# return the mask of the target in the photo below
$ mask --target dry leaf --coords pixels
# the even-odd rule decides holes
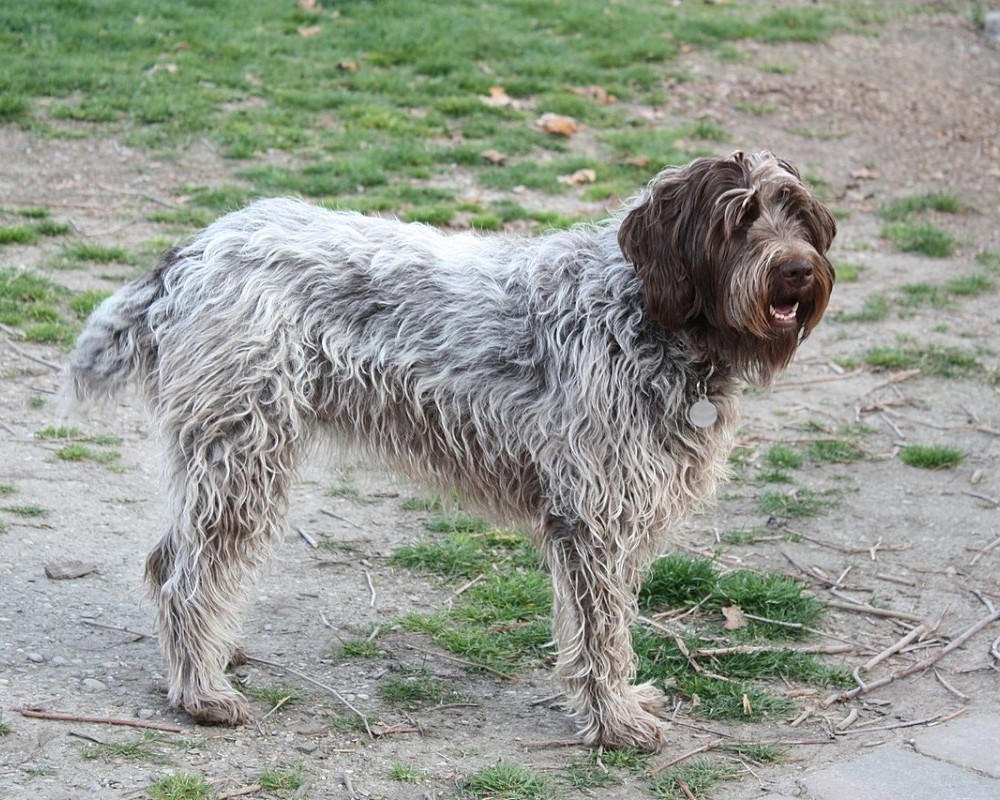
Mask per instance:
[[[753,708],[749,699],[747,695],[743,693],[742,699],[742,703],[743,713],[748,716],[753,714]]]
[[[744,613],[740,607],[736,605],[724,606],[721,610],[726,620],[723,626],[724,630],[736,630],[746,627],[748,621]]]
[[[506,93],[502,86],[492,86],[489,91],[489,96],[481,96],[480,99],[485,105],[492,107],[506,107],[512,105],[513,101]]]
[[[548,112],[542,115],[536,122],[537,126],[547,133],[566,137],[570,137],[578,131],[580,126],[574,118]]]
[[[304,27],[297,28],[298,36],[305,38],[312,38],[320,35],[322,31],[322,27],[318,25],[314,26]]]
[[[609,92],[604,88],[598,85],[592,85],[581,87],[568,87],[570,92],[578,96],[593,100],[600,105],[607,105],[617,102],[617,97]]]
[[[856,170],[851,173],[851,177],[858,180],[873,180],[878,178],[878,174],[874,171],[863,167],[862,169]]]
[[[570,175],[562,176],[558,177],[558,181],[564,185],[573,186],[579,186],[588,183],[592,183],[596,181],[596,172],[591,169],[580,169]]]
[[[625,165],[643,168],[648,166],[651,160],[646,156],[639,156],[627,157],[624,161]]]
[[[349,72],[355,72],[358,70],[358,66],[356,62],[346,60],[342,60],[337,63],[337,68],[342,71]]]
[[[506,155],[494,149],[489,149],[480,153],[481,157],[490,162],[497,165],[501,165],[505,163],[507,159]]]
[[[320,10],[320,6],[317,0],[299,0],[299,8],[305,11],[316,11]]]

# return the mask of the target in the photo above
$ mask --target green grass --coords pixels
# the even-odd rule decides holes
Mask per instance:
[[[81,757],[86,760],[103,760],[107,761],[120,760],[127,760],[142,761],[155,764],[167,763],[167,759],[155,750],[151,748],[150,744],[159,741],[161,737],[155,733],[145,733],[138,740],[106,742],[86,746],[81,751]]]
[[[293,167],[254,167],[244,173],[255,194],[270,191],[303,194],[441,224],[454,222],[458,201],[453,197],[400,202],[398,190],[460,166],[472,168],[482,185],[537,182],[544,191],[576,191],[554,181],[566,142],[534,129],[533,120],[544,111],[573,115],[593,131],[602,150],[592,161],[606,168],[586,193],[595,199],[633,190],[649,177],[649,168],[627,160],[645,155],[653,158],[652,169],[691,157],[681,141],[718,143],[727,136],[716,124],[700,122],[666,135],[658,145],[659,127],[631,115],[623,103],[603,104],[573,89],[598,85],[622,101],[655,105],[662,101],[662,83],[678,53],[691,47],[725,54],[737,40],[818,42],[835,33],[867,27],[871,16],[852,7],[743,8],[727,4],[672,4],[649,0],[609,5],[604,0],[540,3],[530,0],[501,0],[487,4],[385,0],[305,9],[284,0],[264,0],[251,4],[222,0],[209,6],[168,0],[150,6],[137,0],[87,5],[85,11],[53,4],[21,3],[10,9],[0,34],[0,119],[34,126],[49,136],[114,135],[131,145],[178,150],[205,137],[228,157],[249,160],[273,150],[293,151],[305,157]],[[167,209],[157,213],[163,221],[200,225],[198,209]],[[498,85],[513,102],[494,108],[481,102]],[[480,154],[490,148],[508,156],[505,166],[488,165]],[[634,141],[605,141],[605,134],[634,133]],[[479,219],[480,226],[494,229],[498,214]]]
[[[946,258],[952,255],[957,243],[951,235],[941,229],[929,224],[921,224],[906,222],[894,222],[884,226],[881,233],[882,237],[888,239],[895,249],[907,253],[915,253],[934,258]]]
[[[157,781],[150,786],[148,792],[150,800],[208,800],[212,797],[210,784],[200,776],[187,773],[175,773]]]
[[[15,485],[11,484],[0,484],[0,497],[7,497],[12,495],[16,493],[17,489]]]
[[[890,307],[887,298],[880,294],[868,296],[863,302],[861,309],[853,312],[841,312],[835,315],[836,321],[845,323],[862,322],[877,322],[885,320],[888,316]]]
[[[763,513],[780,518],[805,518],[819,515],[831,507],[833,501],[826,495],[804,488],[799,488],[789,492],[771,491],[762,493],[758,499],[759,508]]]
[[[278,707],[287,708],[302,702],[305,697],[300,691],[293,687],[282,684],[254,686],[242,686],[241,690],[249,697],[262,701],[271,708]]]
[[[420,770],[407,764],[399,763],[395,763],[390,767],[388,775],[389,779],[395,782],[404,783],[417,783],[425,777],[424,773]]]
[[[739,770],[731,765],[718,763],[705,759],[698,759],[660,773],[653,780],[650,791],[652,796],[664,800],[687,800],[692,797],[710,797],[712,789],[720,782],[733,779],[739,774]]]
[[[873,367],[890,370],[903,370],[918,369],[926,374],[945,378],[970,377],[981,375],[985,368],[974,354],[956,348],[933,345],[922,347],[907,345],[871,348],[864,356],[865,363]]]
[[[464,700],[461,694],[449,688],[447,684],[420,671],[415,673],[389,679],[380,683],[379,692],[384,700],[409,711],[413,711],[447,702],[460,702]]]
[[[950,214],[957,214],[968,210],[967,206],[955,196],[943,193],[931,193],[927,194],[907,197],[894,200],[879,210],[879,216],[888,221],[904,221],[909,219],[913,216],[928,211]]]
[[[100,244],[79,242],[65,246],[63,250],[63,257],[72,262],[87,262],[103,264],[119,263],[124,264],[129,264],[135,261],[134,257],[122,247],[101,245]]]
[[[0,737],[6,736],[10,734],[12,730],[10,723],[4,720],[0,720]]]
[[[803,455],[796,449],[788,445],[780,443],[771,446],[765,456],[765,462],[771,467],[775,469],[796,469],[802,466],[804,459]]]
[[[943,446],[908,445],[900,450],[900,460],[906,465],[930,470],[950,468],[957,466],[964,459],[964,455],[961,451],[951,447]]]
[[[37,505],[16,505],[0,507],[0,510],[25,518],[36,518],[44,516],[49,513],[47,509]]]
[[[263,790],[279,797],[291,797],[304,785],[304,780],[301,767],[290,769],[271,769],[263,771],[259,776],[257,781]]]
[[[850,463],[864,458],[865,454],[862,448],[853,441],[841,439],[827,439],[825,440],[817,440],[811,443],[809,449],[810,457],[817,461],[831,463]]]
[[[482,798],[482,800],[553,800],[555,792],[544,778],[520,765],[501,761],[494,766],[480,770],[468,776],[461,785],[462,796],[468,798]]]

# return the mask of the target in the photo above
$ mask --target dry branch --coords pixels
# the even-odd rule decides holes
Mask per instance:
[[[97,717],[53,712],[37,711],[29,709],[20,708],[14,710],[26,717],[50,720],[71,722],[104,724],[134,727],[156,730],[173,733],[182,733],[183,729],[173,726],[139,720]]]

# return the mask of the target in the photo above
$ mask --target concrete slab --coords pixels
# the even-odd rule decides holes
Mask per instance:
[[[1000,716],[971,713],[967,715],[940,726],[923,730],[914,736],[915,749],[920,754],[947,761],[953,764],[989,775],[1000,779]]]
[[[924,800],[997,800],[1000,796],[1000,781],[961,768],[952,764],[916,754],[912,750],[891,746],[886,746],[859,757],[834,765],[802,778],[800,782],[812,800]]]

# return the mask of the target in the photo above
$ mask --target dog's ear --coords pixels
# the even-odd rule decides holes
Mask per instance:
[[[652,181],[622,221],[618,231],[618,243],[623,253],[635,266],[642,283],[648,314],[667,330],[678,330],[701,312],[698,285],[705,283],[706,276],[699,273],[711,268],[703,244],[717,214],[717,202],[724,192],[746,188],[746,169],[741,152],[728,159],[708,158],[697,159],[684,168],[664,170]]]
[[[808,205],[804,221],[810,233],[810,237],[817,252],[823,255],[830,248],[837,232],[837,227],[835,219],[826,207],[821,203],[812,198]]]

